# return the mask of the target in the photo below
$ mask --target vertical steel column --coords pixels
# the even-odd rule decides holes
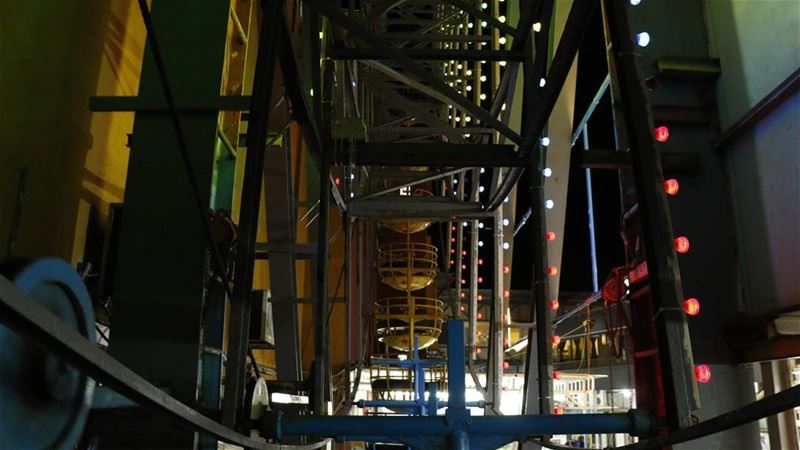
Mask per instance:
[[[587,167],[584,171],[586,183],[588,223],[589,227],[589,236],[591,259],[592,281],[593,293],[599,292],[599,285],[597,261],[597,256],[594,219],[593,196],[591,169]],[[588,124],[584,124],[582,129],[583,147],[583,151],[589,151]]]
[[[689,333],[682,307],[683,295],[677,257],[674,249],[672,227],[666,196],[663,187],[663,173],[660,158],[653,135],[653,121],[637,59],[639,55],[633,42],[626,2],[605,0],[610,39],[617,65],[622,113],[629,138],[631,162],[634,173],[653,302],[655,313],[654,317],[665,392],[667,416],[671,429],[683,428],[691,424],[691,411],[699,402],[699,396],[693,376],[693,359]]]
[[[250,109],[250,114],[247,137],[247,144],[239,218],[236,260],[231,307],[228,355],[228,363],[226,368],[225,395],[223,402],[223,423],[229,427],[235,427],[240,419],[238,415],[243,400],[245,359],[248,349],[255,246],[258,221],[265,153],[268,131],[268,121],[280,30],[279,21],[283,19],[283,2],[278,0],[264,0],[261,5],[264,10],[263,20],[259,34],[259,44]]]
[[[328,304],[328,255],[329,251],[328,240],[329,217],[331,188],[329,154],[329,143],[325,142],[322,146],[321,165],[319,173],[320,177],[318,231],[316,277],[316,300],[314,306],[314,332],[315,352],[313,382],[313,412],[317,415],[324,415],[326,395],[328,383],[326,382],[329,363],[329,341]]]
[[[493,246],[495,254],[495,261],[493,275],[491,322],[490,351],[490,366],[486,373],[490,375],[490,380],[487,380],[487,390],[493,403],[492,410],[499,413],[501,404],[504,352],[504,332],[505,326],[503,320],[504,313],[503,288],[504,272],[503,274],[504,260],[503,237],[503,219],[502,208],[497,208],[493,220]]]
[[[463,222],[459,220],[456,223],[456,257],[455,261],[456,267],[456,278],[455,282],[456,286],[456,299],[454,304],[455,306],[452,316],[454,318],[460,317],[461,299],[461,294],[463,291],[461,282],[463,278],[462,262],[463,260],[463,237],[464,231]],[[459,201],[463,200],[465,180],[465,173],[461,172],[458,176],[458,186],[456,190],[456,196]]]
[[[352,306],[353,306],[352,295],[351,265],[352,261],[352,223],[348,213],[343,213],[343,222],[345,234],[344,269],[344,276],[345,280],[344,289],[345,313],[345,335],[344,339],[345,355],[345,399],[349,399],[351,395],[351,382],[350,378],[352,355]],[[346,413],[349,414],[349,407]],[[347,178],[349,182],[349,172]]]

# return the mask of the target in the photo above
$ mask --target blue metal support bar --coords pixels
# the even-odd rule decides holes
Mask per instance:
[[[648,431],[650,426],[647,414],[639,409],[620,414],[533,415],[523,416],[481,416],[471,417],[465,399],[465,349],[463,321],[450,320],[447,324],[448,350],[449,404],[445,416],[436,416],[435,412],[440,405],[436,397],[437,389],[434,382],[428,385],[427,415],[410,417],[360,416],[287,416],[280,412],[267,416],[263,422],[264,434],[280,439],[292,436],[321,436],[332,437],[340,441],[392,442],[405,444],[415,449],[438,450],[486,450],[495,449],[511,442],[525,440],[532,436],[560,434],[628,433],[637,436]],[[402,406],[418,409],[418,401],[402,402],[384,402],[393,407]],[[391,361],[406,364],[410,361]],[[420,368],[420,360],[413,367]],[[371,401],[378,406],[378,401]]]

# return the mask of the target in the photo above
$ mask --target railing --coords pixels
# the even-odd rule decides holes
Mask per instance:
[[[378,300],[375,305],[375,314],[377,333],[380,340],[391,347],[406,352],[411,351],[414,337],[418,339],[418,349],[424,349],[435,343],[441,333],[444,317],[443,302],[437,299],[422,297],[409,296],[405,297],[389,297]]]
[[[429,244],[418,242],[401,242],[383,245],[379,249],[379,264],[378,271],[382,282],[400,291],[411,291],[421,289],[432,283],[437,274],[437,268],[438,248]]]

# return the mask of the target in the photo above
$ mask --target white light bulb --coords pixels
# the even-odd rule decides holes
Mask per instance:
[[[463,65],[459,63],[458,65],[457,63],[457,69],[459,69],[459,70],[463,68]]]
[[[351,192],[350,194],[350,198],[354,198],[354,193]]]
[[[542,174],[546,177],[550,177],[552,174],[552,170],[549,168],[545,168],[542,170]]]
[[[482,21],[481,24],[482,27],[486,27],[487,26],[487,22],[486,21]]]
[[[470,91],[472,90],[472,86],[471,85],[467,85],[466,87],[466,91]]]
[[[310,89],[310,96],[314,97],[313,96],[314,94],[314,90],[312,89]]]
[[[509,197],[505,197],[504,201],[502,202],[507,203],[509,201]]]
[[[545,207],[548,209],[553,209],[554,207],[554,201],[549,199],[545,201]]]
[[[488,8],[488,4],[485,2],[484,1],[481,5],[482,10],[483,9],[487,9]]]
[[[485,168],[480,168],[480,172],[481,174],[485,173]]]
[[[480,193],[484,192],[485,189],[484,186],[479,186],[479,191]]]
[[[539,82],[539,86],[542,87],[544,87],[546,85],[546,81],[545,78],[541,78]]]
[[[469,24],[468,22],[468,28],[470,28],[470,29],[474,27],[474,25],[471,21]]]
[[[488,78],[484,75],[481,75],[480,80],[481,82],[485,82],[487,79]]]
[[[464,138],[465,137],[469,138],[471,136],[468,132],[467,134],[464,134]]]
[[[473,75],[472,74],[472,70],[470,69],[469,69],[466,71],[466,75],[469,76]]]
[[[350,180],[354,180],[355,178],[355,174],[350,174]]]
[[[506,61],[500,61],[499,64],[501,67],[505,67],[507,63]]]
[[[510,244],[508,242],[504,242],[503,244],[503,248],[506,249],[506,250],[510,248]]]
[[[466,221],[462,222],[462,226],[466,227],[467,225],[468,227],[468,223],[469,222]]]
[[[629,1],[632,6],[638,6],[641,2],[643,0],[631,0]]]
[[[478,246],[481,247],[482,247],[484,243],[482,242],[484,241],[478,241]]]
[[[465,116],[465,122],[471,122],[472,118],[471,120],[471,116],[467,116],[466,118]]]
[[[533,31],[536,32],[540,32],[542,27],[541,23],[539,22],[537,22],[533,24]]]
[[[504,37],[500,37],[498,41],[500,45],[502,45],[506,44],[506,38]]]
[[[480,100],[486,100],[486,98],[487,98],[485,93],[481,93],[480,96]]]
[[[549,137],[542,137],[540,141],[542,146],[546,147],[549,146],[550,142],[550,141]]]
[[[458,28],[461,29],[463,29],[464,26],[463,23],[461,24],[459,24]]]
[[[482,229],[484,228],[484,224],[482,222],[478,222],[478,228]]]
[[[647,47],[650,42],[650,37],[649,33],[645,32],[641,32],[636,35],[636,40],[637,44],[641,47]]]
[[[453,180],[454,184],[458,184],[458,179],[457,178]]]
[[[502,15],[498,17],[498,19],[501,23],[505,23],[506,21],[506,17],[503,15]]]
[[[461,119],[460,116],[456,116],[455,120],[456,122],[460,122]]]
[[[502,223],[504,226],[508,226],[510,223],[509,219],[503,219]]]

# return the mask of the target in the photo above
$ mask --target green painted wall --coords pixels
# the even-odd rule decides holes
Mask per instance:
[[[745,310],[751,315],[768,314],[775,311],[800,306],[800,279],[797,275],[800,264],[800,143],[800,96],[796,94],[780,108],[761,121],[753,130],[740,136],[725,152],[739,241],[739,254]],[[793,0],[741,0],[735,1],[705,0],[711,55],[721,59],[722,72],[717,88],[721,125],[724,131],[800,66],[800,2]]]

